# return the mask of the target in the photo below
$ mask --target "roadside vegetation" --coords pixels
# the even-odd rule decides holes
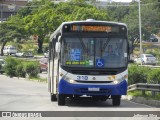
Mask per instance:
[[[156,84],[160,84],[160,69],[153,69],[146,66],[139,66],[135,64],[130,64],[129,67],[128,76],[129,74],[128,79],[128,85],[136,84],[137,83],[141,83]],[[134,90],[136,91],[132,91],[128,92],[128,95],[136,96],[145,97],[147,99],[151,98],[150,99],[160,100],[160,94],[159,94],[160,92],[155,92],[154,96],[152,91],[145,91],[145,94],[142,94],[144,93],[140,90]]]
[[[11,57],[7,57],[5,60],[6,63],[4,67],[6,75],[10,77],[19,77],[32,79],[35,78],[39,79],[39,76],[38,75],[40,71],[40,66],[38,61],[28,61],[24,60]]]
[[[134,84],[137,83],[143,83],[160,84],[160,69],[155,69],[145,66],[139,66],[135,64],[130,64],[129,67],[129,72],[128,70],[129,74],[128,72],[129,76],[128,81],[128,85]]]
[[[39,62],[34,60],[35,61],[29,61],[21,59],[15,58],[10,56],[5,59],[6,63],[5,68],[5,71],[6,75],[12,77],[19,77],[38,78],[39,70],[40,70],[40,66]],[[128,85],[134,84],[137,83],[143,83],[160,84],[160,69],[153,69],[149,67],[145,66],[139,66],[135,64],[130,64],[128,68],[129,68]]]
[[[150,100],[160,100],[160,96],[159,92],[155,93],[157,94],[153,96],[151,91],[146,91],[145,94],[142,94],[142,91],[138,90],[134,90],[136,91],[131,91],[126,94],[137,97],[143,97]]]

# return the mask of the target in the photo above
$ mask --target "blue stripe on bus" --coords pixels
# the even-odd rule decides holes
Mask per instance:
[[[126,95],[127,91],[127,84],[126,80],[125,80],[118,84],[112,85],[97,85],[93,84],[95,85],[91,84],[90,85],[88,84],[73,84],[69,83],[66,81],[62,79],[61,81],[60,79],[58,90],[60,95],[61,94],[67,94],[82,95]],[[99,88],[99,91],[89,91],[88,88]]]

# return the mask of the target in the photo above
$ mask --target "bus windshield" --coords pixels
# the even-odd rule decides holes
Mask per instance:
[[[62,39],[61,62],[61,65],[69,67],[80,67],[99,68],[115,68],[126,67],[127,65],[127,39],[123,38],[93,38],[89,37],[89,38],[70,37],[66,37]]]

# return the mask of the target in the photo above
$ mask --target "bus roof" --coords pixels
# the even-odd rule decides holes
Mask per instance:
[[[117,25],[121,25],[126,27],[128,26],[124,23],[116,22],[107,21],[103,21],[91,19],[87,19],[87,20],[80,21],[76,21],[64,22],[51,34],[50,39],[52,40],[55,35],[61,30],[62,30],[62,27],[67,24],[77,24],[75,23],[81,24],[86,23],[84,24],[91,23],[92,24],[97,23],[101,24],[105,24],[109,23],[107,24]]]
[[[102,21],[90,19],[86,19],[88,20],[80,21],[72,21],[68,22],[64,22],[60,25],[70,24],[77,23],[106,23],[111,24],[122,25],[126,26],[126,24],[124,23],[116,22],[106,21]]]

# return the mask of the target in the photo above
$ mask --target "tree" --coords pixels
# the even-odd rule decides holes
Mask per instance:
[[[111,21],[120,22],[126,23],[128,27],[128,35],[129,41],[130,39],[132,43],[135,43],[135,41],[138,43],[140,37],[139,32],[139,18],[138,3],[136,0],[132,0],[132,2],[127,6],[124,4],[119,4],[112,2],[110,5],[112,6],[107,7],[106,11],[108,12],[109,16]],[[159,19],[160,18],[159,5],[158,0],[141,0],[141,24],[142,36],[142,40],[148,40],[151,34],[156,34],[158,33],[160,24]],[[134,49],[134,46],[133,47]]]
[[[109,16],[112,21],[121,22],[122,22],[122,19],[127,15],[130,13],[130,9],[129,6],[126,6],[123,4],[112,2],[114,3],[110,3],[109,5],[113,5],[114,6],[110,6],[106,8],[107,13],[108,11]]]
[[[81,4],[78,0],[78,2],[76,1],[72,1],[67,3],[62,3],[57,6],[56,11],[55,9],[56,14],[60,14],[64,16],[62,19],[64,19],[61,21],[67,21],[82,20],[90,19],[91,17],[91,19],[100,20],[109,20],[109,18],[107,12],[104,10],[100,10],[95,7],[91,5],[89,5],[86,3],[82,1]]]
[[[129,4],[128,5],[130,6],[123,5],[125,4],[120,4],[120,5],[116,3],[112,3],[110,4],[114,6],[107,7],[107,12],[109,13],[110,17],[111,20],[114,21],[119,22],[123,22],[127,24],[129,32],[129,39],[139,39],[139,21],[138,6],[138,2],[135,0],[131,0],[133,1]],[[156,34],[158,31],[158,27],[160,23],[159,24],[160,13],[158,9],[159,8],[157,2],[158,1],[152,0],[141,0],[141,20],[142,34],[143,40],[147,40],[149,37],[151,33],[152,33]]]
[[[26,24],[25,29],[31,34],[29,35],[34,35],[34,34],[38,35],[38,53],[42,53],[43,52],[42,50],[43,42],[46,36],[50,35],[50,33],[54,31],[61,23],[65,21],[80,20],[85,20],[88,18],[90,18],[102,20],[108,20],[109,18],[106,12],[102,10],[98,10],[96,7],[89,5],[83,0],[79,1],[80,0],[71,0],[73,1],[63,3],[55,4],[54,3],[47,0],[46,1],[42,0],[40,1],[36,1],[40,4],[38,5],[36,11],[34,8],[34,11],[29,13],[27,16],[25,16],[24,20]]]
[[[55,30],[55,27],[57,27],[57,23],[60,23],[58,22],[59,18],[58,20],[59,15],[56,15],[53,10],[54,3],[52,3],[48,1],[45,1],[41,0],[43,1],[38,1],[40,6],[38,6],[37,10],[36,10],[30,14],[25,17],[24,20],[26,24],[25,28],[29,33],[31,35],[38,35],[38,51],[36,52],[41,53],[43,52],[42,49],[44,39],[51,31]],[[43,7],[42,5],[43,3]]]
[[[107,14],[107,13],[102,10],[98,10],[94,7],[95,8],[87,8],[89,9],[84,8],[80,8],[77,12],[75,18],[75,20],[85,20],[89,18],[91,18],[97,20],[106,20],[104,21],[109,20],[109,18]]]
[[[14,16],[10,18],[9,19],[9,20],[0,24],[0,37],[1,35],[0,40],[1,45],[2,44],[1,50],[1,54],[3,57],[3,52],[4,46],[5,46],[7,42],[12,41],[14,40],[19,41],[26,36],[26,34],[23,28],[23,23],[19,16]]]

